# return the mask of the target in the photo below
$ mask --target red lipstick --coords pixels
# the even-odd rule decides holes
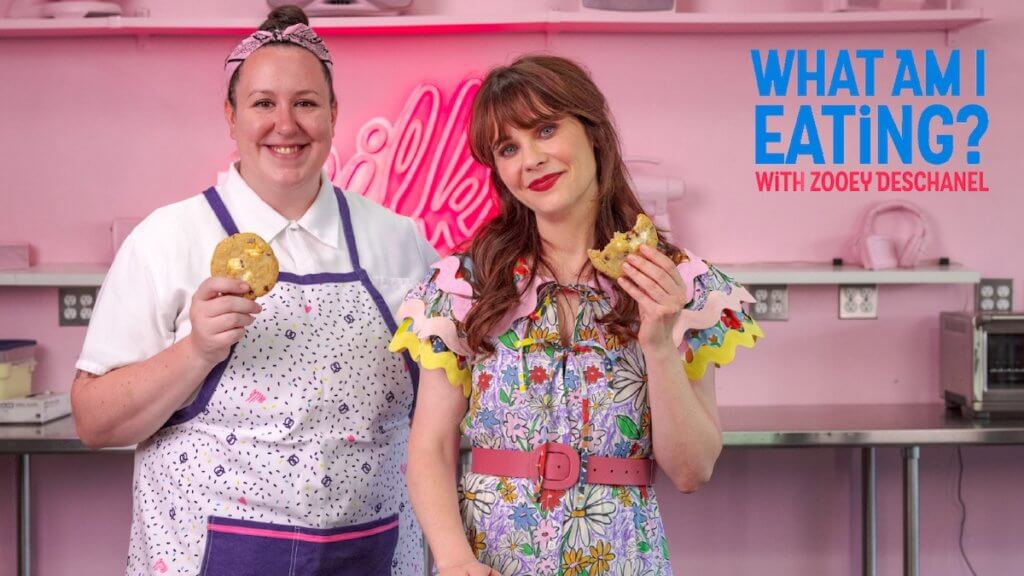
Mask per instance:
[[[547,175],[533,180],[528,186],[529,189],[533,191],[540,192],[546,191],[553,187],[562,174],[561,172]]]

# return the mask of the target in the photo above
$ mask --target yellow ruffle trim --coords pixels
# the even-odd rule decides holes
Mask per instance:
[[[430,340],[420,340],[415,333],[408,330],[412,323],[412,318],[406,318],[395,333],[388,347],[389,351],[396,353],[408,351],[413,360],[428,369],[444,369],[448,379],[452,386],[460,388],[465,397],[470,397],[472,381],[471,371],[467,368],[459,366],[458,359],[455,353],[448,350],[439,353],[433,351]]]
[[[764,334],[759,326],[754,322],[744,322],[742,331],[736,330],[727,331],[720,346],[704,345],[694,352],[694,361],[684,363],[685,372],[690,380],[698,380],[702,378],[706,371],[708,364],[712,363],[718,366],[725,365],[733,361],[737,345],[753,349],[757,338],[763,338]]]

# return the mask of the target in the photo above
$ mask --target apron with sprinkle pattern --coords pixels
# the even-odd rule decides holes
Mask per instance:
[[[209,373],[192,404],[175,413],[163,428],[139,446],[136,454],[133,521],[127,574],[208,576],[407,575],[423,574],[423,540],[407,498],[404,475],[409,426],[417,378],[415,363],[386,351],[396,326],[391,312],[360,263],[345,195],[335,190],[353,271],[298,275],[282,271],[275,289],[259,300],[264,309],[224,360]],[[239,231],[215,189],[204,193],[228,235]]]

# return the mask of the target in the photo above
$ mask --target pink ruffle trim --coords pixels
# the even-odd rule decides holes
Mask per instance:
[[[710,294],[702,310],[683,310],[673,329],[673,339],[677,346],[683,346],[683,336],[688,329],[703,329],[716,325],[725,309],[742,310],[742,302],[753,302],[754,298],[742,287],[735,285],[730,295],[716,290]],[[399,318],[413,318],[413,329],[419,338],[424,339],[432,335],[439,336],[453,352],[466,356],[470,355],[465,343],[459,338],[455,324],[450,319],[440,317],[426,318],[424,303],[415,299],[403,303],[398,313]],[[457,276],[461,267],[461,260],[455,256],[447,256],[432,266],[439,271],[434,281],[437,287],[450,295],[453,315],[457,321],[463,321],[473,304],[472,287],[467,281]],[[528,286],[525,280],[519,282],[517,287],[522,295],[520,302],[507,313],[501,322],[496,323],[492,336],[499,336],[517,319],[530,315],[537,309],[538,287],[551,280],[536,273]],[[682,277],[687,294],[687,302],[693,299],[695,278],[707,273],[709,268],[706,262],[688,250],[683,249],[688,259],[676,267]],[[613,306],[615,295],[611,281],[600,274],[597,281],[598,288],[609,297]]]
[[[729,295],[717,290],[710,293],[703,308],[699,310],[693,310],[683,309],[673,328],[673,340],[675,344],[681,351],[685,351],[684,334],[689,329],[703,329],[711,327],[719,322],[724,309],[741,310],[743,302],[754,302],[753,298],[746,289],[737,285],[733,285],[733,290]]]
[[[439,272],[434,280],[437,288],[451,295],[452,311],[455,318],[460,322],[464,320],[473,304],[472,288],[466,280],[456,277],[462,264],[457,256],[449,256],[432,265]],[[500,321],[496,323],[490,335],[496,337],[503,333],[515,320],[530,315],[538,308],[538,288],[551,279],[535,273],[529,283],[524,279],[517,283],[517,289],[521,296],[519,303],[510,309]],[[610,280],[599,274],[596,287],[614,300],[615,294]]]
[[[683,253],[687,256],[688,260],[675,266],[682,279],[686,292],[687,303],[692,300],[694,292],[694,282],[696,278],[708,272],[709,268],[705,261],[698,257],[688,250],[682,249]]]
[[[405,300],[399,308],[397,317],[403,319],[412,319],[411,329],[418,339],[425,340],[432,336],[438,336],[452,352],[467,358],[472,355],[464,340],[459,337],[456,325],[452,320],[446,317],[426,317],[426,304],[419,299]]]

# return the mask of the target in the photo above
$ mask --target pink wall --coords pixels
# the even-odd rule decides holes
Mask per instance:
[[[466,75],[477,74],[522,52],[547,49],[585,62],[612,102],[627,154],[662,157],[658,172],[686,179],[687,199],[670,207],[678,241],[713,261],[826,260],[838,253],[858,216],[880,194],[758,194],[753,184],[753,108],[757,102],[749,60],[750,48],[945,49],[943,34],[672,35],[538,34],[331,37],[341,114],[335,144],[344,159],[353,153],[355,130],[374,115],[395,116],[416,82],[435,82],[448,95]],[[3,183],[0,193],[0,241],[32,241],[37,262],[109,261],[111,218],[143,215],[155,207],[201,191],[224,166],[233,148],[223,123],[220,64],[236,38],[215,36],[170,38],[0,39]],[[854,450],[727,450],[709,487],[690,497],[661,490],[678,572],[708,575],[856,574],[859,570],[858,455]],[[938,401],[937,312],[962,308],[971,296],[967,287],[881,287],[878,321],[836,321],[836,287],[793,287],[789,322],[766,324],[769,338],[719,375],[722,404],[889,403]],[[1018,136],[1024,129],[1018,98],[1024,91],[1024,5],[993,0],[977,2],[994,20],[959,33],[955,43],[964,50],[989,50],[987,107],[992,121],[982,148],[989,194],[941,194],[916,196],[936,231],[925,256],[947,255],[993,277],[1024,278],[1024,262],[1010,251],[1024,240],[1018,221],[1024,202],[1017,195]],[[37,563],[39,576],[119,573],[126,553],[130,507],[131,462],[126,455],[41,456],[35,474]],[[1020,447],[966,448],[967,551],[980,574],[1016,574],[1024,556],[1013,535],[1024,531],[1024,499],[1016,497],[1024,466]],[[42,342],[37,383],[55,389],[68,389],[83,329],[57,327],[55,289],[0,288],[0,337],[29,337]],[[967,573],[958,557],[955,450],[929,447],[922,452],[922,573],[939,576]],[[897,574],[900,566],[899,454],[895,449],[880,452],[879,493],[880,574]],[[13,459],[0,460],[0,576],[14,573]],[[479,2],[424,0],[419,9],[481,10]],[[231,1],[218,4],[255,17],[254,2]],[[150,2],[154,16],[172,10],[173,2]],[[508,11],[509,3],[492,3],[490,9]]]

